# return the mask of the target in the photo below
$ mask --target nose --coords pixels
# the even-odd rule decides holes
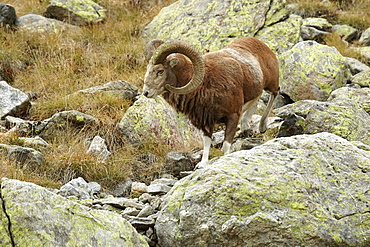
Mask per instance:
[[[150,92],[147,91],[142,94],[146,97],[148,97],[148,93]]]

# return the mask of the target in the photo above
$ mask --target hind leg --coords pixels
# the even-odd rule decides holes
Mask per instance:
[[[244,112],[241,118],[241,131],[244,132],[250,129],[250,121],[252,117],[252,116],[257,108],[257,104],[259,97],[255,99],[246,103],[243,107],[243,110]]]
[[[259,130],[262,134],[263,133],[267,130],[267,118],[268,116],[271,112],[278,95],[278,91],[275,93],[270,93],[270,97],[266,108],[260,121]]]

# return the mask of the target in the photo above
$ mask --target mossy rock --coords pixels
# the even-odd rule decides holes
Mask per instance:
[[[1,184],[1,199],[3,203],[0,229],[10,229],[12,238],[14,242],[13,246],[23,247],[30,246],[110,246],[147,247],[148,245],[144,238],[136,232],[129,222],[124,219],[118,214],[113,212],[100,210],[94,210],[69,200],[35,184],[9,179],[3,178]],[[9,231],[0,232],[0,243],[8,243]],[[11,227],[7,228],[9,220]],[[4,218],[3,212],[8,216]]]
[[[281,72],[280,71],[281,92],[288,95],[293,101],[306,100],[308,99],[325,101],[333,90],[344,87],[350,75],[350,72],[346,60],[335,48],[320,44],[314,41],[304,41],[297,44],[291,49],[283,54],[279,57]]]
[[[163,98],[159,97],[152,99],[141,96],[132,106],[128,108],[123,117],[118,125],[118,130],[123,137],[133,144],[139,145],[145,143],[159,143],[168,145],[174,148],[182,148],[185,146],[189,146],[202,140],[202,135],[200,131],[190,124],[188,120],[184,115],[176,113],[176,112]]]
[[[359,149],[344,139],[333,134],[320,133],[313,135],[304,135],[274,139],[250,150],[239,151],[212,161],[208,168],[199,170],[179,181],[165,197],[155,227],[161,246],[271,246],[313,246],[317,247],[336,246],[366,246],[370,244],[370,216],[369,212],[370,196],[368,192],[370,187],[370,152]]]
[[[370,70],[365,70],[367,71],[363,71],[357,74],[351,78],[352,83],[356,84],[362,87],[370,87]]]
[[[91,0],[51,0],[49,5],[44,15],[47,17],[52,18],[69,23],[75,25],[80,26],[84,25],[97,23],[102,22],[106,19],[106,9]]]
[[[221,1],[209,0],[203,1],[189,0],[182,0],[176,2],[169,6],[162,9],[158,15],[146,26],[143,32],[143,36],[146,42],[155,39],[169,40],[174,39],[178,39],[186,41],[196,46],[200,51],[213,51],[218,50],[236,39],[246,37],[255,36],[259,30],[266,26],[270,26],[287,18],[288,13],[285,7],[285,1],[276,1],[264,0],[247,3],[243,1]]]
[[[299,122],[300,128],[296,129],[300,132],[292,133],[292,135],[303,134],[313,134],[321,132],[326,132],[333,133],[350,141],[361,141],[370,145],[370,115],[363,109],[362,105],[353,100],[341,97],[333,99],[331,102],[323,102],[311,100],[303,100],[280,108],[274,111],[276,115],[284,119],[288,118],[292,114],[298,115],[304,119]]]

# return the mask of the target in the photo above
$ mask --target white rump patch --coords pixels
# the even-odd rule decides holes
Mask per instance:
[[[220,51],[225,51],[231,55],[232,57],[246,65],[249,70],[254,78],[255,82],[258,83],[262,83],[263,79],[263,73],[259,62],[258,59],[249,52],[246,51],[242,52],[230,48],[226,48]]]

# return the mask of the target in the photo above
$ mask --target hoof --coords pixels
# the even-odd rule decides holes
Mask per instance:
[[[203,161],[199,162],[195,167],[194,170],[200,169],[204,169],[204,168],[208,167],[209,163],[208,165],[208,161]]]

